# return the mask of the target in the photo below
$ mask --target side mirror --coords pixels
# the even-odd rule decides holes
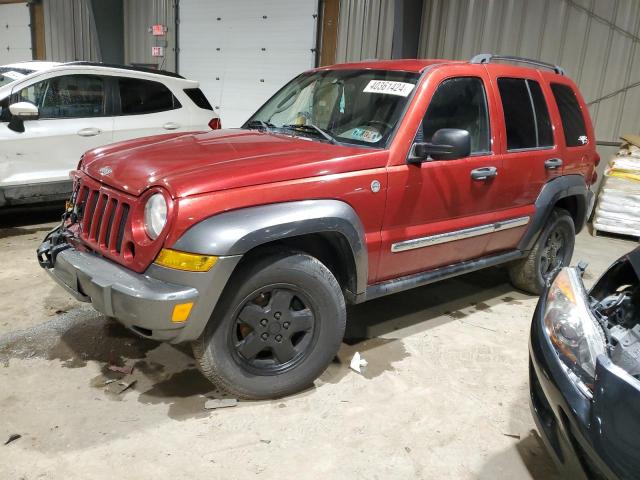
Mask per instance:
[[[37,120],[39,117],[39,108],[30,102],[18,102],[10,105],[9,110],[11,114],[11,118],[8,127],[13,130],[20,133],[24,132],[24,120]]]
[[[468,130],[444,128],[436,131],[433,135],[431,143],[415,143],[412,148],[409,160],[410,163],[420,164],[431,159],[436,160],[450,160],[462,158],[469,156],[471,152],[471,144],[470,135]]]

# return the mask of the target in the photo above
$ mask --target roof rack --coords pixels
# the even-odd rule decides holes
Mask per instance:
[[[533,59],[515,56],[505,56],[489,54],[477,54],[470,59],[470,63],[475,64],[488,64],[495,60],[528,64],[549,69],[560,75],[565,75],[565,72],[563,68],[559,66]]]
[[[144,73],[148,73],[166,76],[176,78],[184,79],[184,77],[176,73],[164,70],[158,70],[150,68],[141,67],[137,67],[129,65],[123,65],[103,63],[97,62],[81,61],[65,62],[64,65],[74,65],[91,66],[102,67],[115,68],[140,72]]]

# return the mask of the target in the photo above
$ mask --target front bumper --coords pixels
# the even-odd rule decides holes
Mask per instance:
[[[212,269],[207,272],[187,272],[170,269],[153,264],[141,275],[94,253],[81,251],[55,236],[60,234],[55,231],[49,234],[38,250],[38,260],[52,278],[78,300],[91,303],[96,310],[115,319],[138,334],[148,338],[175,343],[194,340],[200,336],[210,318],[221,294],[240,257],[236,256],[220,257]],[[194,303],[188,318],[185,322],[171,322],[175,305],[189,302]]]
[[[546,290],[541,297],[534,314],[529,345],[530,361],[530,399],[532,414],[545,445],[561,471],[568,478],[638,478],[640,470],[640,389],[634,379],[604,356],[598,358],[593,399],[587,398],[566,374],[545,330],[543,320],[546,302]]]

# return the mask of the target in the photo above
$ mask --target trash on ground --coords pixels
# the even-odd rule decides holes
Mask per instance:
[[[271,440],[263,439],[260,440],[261,443],[270,444],[271,442]]]
[[[137,381],[136,379],[129,381],[121,381],[117,382],[117,386],[121,388],[116,388],[115,394],[121,394],[133,386]]]
[[[133,365],[127,366],[125,366],[109,365],[108,369],[114,372],[121,373],[125,375],[130,375],[133,371]]]
[[[232,398],[234,399],[211,399],[206,402],[204,406],[205,409],[215,409],[222,408],[235,407],[238,403],[238,399]]]
[[[22,435],[18,434],[11,434],[5,442],[4,445],[7,445],[14,441],[15,441],[22,437]]]
[[[359,352],[356,352],[353,357],[350,363],[350,368],[358,373],[362,373],[362,369],[368,365],[368,362],[363,358],[361,356]]]
[[[522,437],[518,434],[503,433],[503,435],[508,437],[513,438],[520,440],[521,438]]]

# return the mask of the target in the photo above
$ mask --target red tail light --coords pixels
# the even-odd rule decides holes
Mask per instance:
[[[209,127],[213,130],[221,129],[221,121],[219,117],[218,117],[211,119],[211,120],[208,124]]]

